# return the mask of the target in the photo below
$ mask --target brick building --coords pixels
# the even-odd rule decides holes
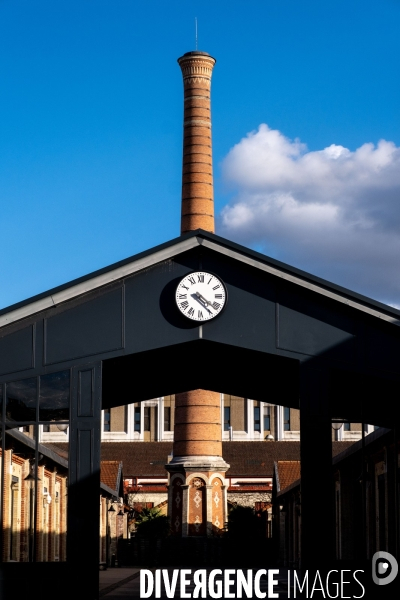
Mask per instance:
[[[379,428],[361,440],[344,449],[337,444],[333,444],[332,481],[335,491],[335,517],[336,559],[344,561],[362,561],[370,559],[376,551],[387,551],[396,556],[399,531],[398,508],[400,473],[400,442],[395,430]],[[302,533],[300,464],[299,460],[285,461],[277,460],[274,467],[273,493],[274,535],[276,542],[277,553],[281,564],[293,568],[301,565],[301,537]],[[318,494],[318,477],[316,473],[316,494]],[[323,523],[317,525],[324,527]]]
[[[0,449],[0,476],[4,473],[3,497],[2,497],[3,513],[2,532],[3,536],[2,561],[27,562],[34,561],[43,562],[57,562],[66,560],[67,507],[67,486],[68,462],[50,449],[41,444],[38,445],[39,459],[36,476],[34,468],[35,442],[29,431],[25,432],[17,430],[7,430],[4,456]]]

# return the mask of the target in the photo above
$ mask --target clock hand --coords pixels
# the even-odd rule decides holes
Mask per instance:
[[[197,291],[195,294],[200,301],[206,306],[207,306],[212,303],[207,300]]]
[[[213,303],[212,302],[207,300],[204,298],[203,298],[205,302],[206,302],[208,306],[213,306]]]
[[[212,304],[202,296],[199,292],[195,292],[195,297],[198,297],[196,298],[208,311],[208,312],[212,314],[208,307],[208,306]]]

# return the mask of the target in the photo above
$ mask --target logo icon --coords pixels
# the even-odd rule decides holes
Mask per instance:
[[[374,583],[378,585],[386,585],[392,582],[396,577],[398,573],[398,565],[397,561],[394,556],[387,552],[380,551],[375,553],[372,559],[372,578]]]

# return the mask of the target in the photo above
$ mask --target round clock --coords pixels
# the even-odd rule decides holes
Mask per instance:
[[[222,312],[227,300],[227,293],[223,282],[216,276],[208,272],[198,271],[189,274],[182,279],[178,285],[176,291],[176,303],[179,310],[185,317],[195,321],[206,321],[212,319]]]

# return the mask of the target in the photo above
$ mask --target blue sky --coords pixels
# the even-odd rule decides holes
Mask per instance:
[[[399,36],[400,0],[302,0],[197,1],[75,0],[0,0],[0,218],[2,237],[0,307],[7,306],[146,249],[179,235],[182,122],[182,81],[176,58],[194,48],[194,18],[198,17],[199,47],[217,58],[212,87],[212,106],[217,232],[294,265],[388,303],[400,306],[400,131]]]

